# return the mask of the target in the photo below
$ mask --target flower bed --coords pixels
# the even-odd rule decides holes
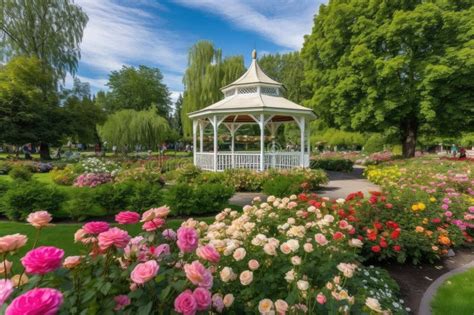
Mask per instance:
[[[355,230],[352,224],[333,215],[333,202],[310,196],[283,198],[270,197],[266,202],[256,201],[254,205],[245,207],[241,213],[227,209],[216,216],[216,221],[210,225],[189,218],[176,232],[166,228],[166,218],[170,210],[165,207],[151,209],[142,215],[129,211],[118,214],[116,220],[121,224],[143,224],[143,233],[132,238],[126,231],[103,222],[88,222],[74,235],[75,241],[83,244],[86,255],[66,257],[61,249],[47,246],[41,246],[31,250],[21,260],[25,273],[13,275],[10,262],[1,263],[6,279],[0,282],[0,303],[8,315],[29,312],[36,314],[55,314],[59,311],[71,314],[88,313],[110,313],[114,311],[125,314],[173,313],[194,314],[199,312],[254,313],[268,314],[273,313],[359,313],[388,312],[403,314],[407,311],[399,299],[397,286],[382,269],[364,266],[358,253],[363,242],[355,237]],[[26,244],[26,237],[16,234],[0,238],[0,252],[5,258]],[[52,217],[46,212],[37,212],[28,216],[28,222],[40,231],[50,223]]]

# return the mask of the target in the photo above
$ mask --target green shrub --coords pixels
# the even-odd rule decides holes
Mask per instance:
[[[199,176],[195,178],[194,183],[197,184],[213,184],[217,183],[219,184],[223,184],[227,183],[228,175],[223,172],[202,172]]]
[[[192,158],[170,158],[164,162],[162,168],[161,167],[162,172],[166,172],[173,171],[177,169],[193,163],[193,162]]]
[[[128,200],[134,193],[134,187],[132,182],[124,182],[115,184],[109,183],[98,186],[93,189],[97,190],[97,194],[98,202],[102,208],[104,208],[108,214],[114,214],[118,212],[127,208],[128,204]]]
[[[78,175],[79,174],[76,174],[73,165],[69,165],[63,168],[64,169],[54,168],[51,172],[50,171],[53,182],[59,185],[67,185],[69,186],[73,184],[75,179]]]
[[[320,169],[332,171],[346,172],[350,172],[353,170],[353,166],[354,162],[348,159],[336,159],[332,158],[326,159],[322,159],[318,158],[318,159],[311,160],[310,167],[312,169]]]
[[[188,164],[176,170],[177,175],[176,178],[177,183],[192,183],[199,177],[202,172],[202,170],[192,164]]]
[[[81,221],[87,218],[92,217],[96,217],[105,216],[107,213],[106,209],[101,206],[99,202],[100,198],[97,189],[88,187],[82,187],[80,188],[75,188],[73,194],[71,194],[71,198],[65,203],[64,208],[65,211],[72,219]]]
[[[383,136],[379,134],[373,134],[367,141],[364,146],[363,150],[367,153],[373,153],[383,151],[384,149],[385,140]]]
[[[221,210],[225,206],[229,199],[234,193],[234,188],[221,184],[204,184],[200,185],[178,184],[171,187],[165,194],[165,203],[169,206],[175,215],[201,215],[209,213],[215,213]]]
[[[277,175],[265,182],[263,186],[263,192],[268,195],[272,195],[278,197],[282,197],[300,193],[303,189],[301,186],[304,181],[304,177],[300,175],[293,175],[287,176],[281,175]]]
[[[264,183],[269,179],[269,172],[256,172],[251,170],[245,169],[229,169],[224,172],[224,180],[227,185],[234,187],[236,191],[248,191],[250,192],[261,191]]]
[[[158,184],[140,181],[133,183],[133,193],[128,199],[128,204],[127,208],[132,210],[141,212],[146,210],[150,208],[157,207],[163,205],[162,186]]]
[[[12,167],[10,163],[5,161],[0,161],[0,175],[4,175],[8,174]]]
[[[10,177],[16,180],[19,179],[26,181],[32,180],[31,179],[33,175],[31,171],[26,167],[21,165],[18,165],[13,167],[12,168],[8,173]]]
[[[22,181],[15,181],[7,192],[2,196],[3,211],[8,218],[12,220],[24,220],[29,213],[39,210],[47,210],[56,217],[58,217],[58,211],[60,210],[62,203],[66,200],[66,196],[64,192],[50,185],[42,183],[33,180],[28,182]]]
[[[1,196],[7,191],[8,191],[11,186],[10,182],[6,181],[7,180],[0,179],[0,196]]]

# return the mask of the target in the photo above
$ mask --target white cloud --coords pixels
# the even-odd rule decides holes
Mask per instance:
[[[106,85],[108,81],[108,79],[102,78],[93,78],[76,75],[78,76],[75,76],[81,80],[81,82],[88,82],[92,88],[99,90],[107,90],[108,88]]]
[[[183,93],[183,91],[170,91],[170,97],[172,101],[173,105],[174,108],[174,104],[177,100],[179,96],[179,95]]]
[[[82,63],[96,71],[107,72],[120,69],[124,65],[133,65],[139,63],[157,65],[163,70],[182,72],[186,65],[186,58],[184,46],[177,35],[164,29],[159,29],[160,17],[151,13],[151,11],[120,4],[113,0],[76,0],[89,16],[89,21],[86,27],[81,45]]]
[[[317,10],[320,4],[326,2],[325,0],[275,0],[271,1],[257,0],[250,1],[242,0],[173,0],[176,2],[185,6],[203,10],[220,16],[239,28],[258,33],[278,45],[297,50],[301,49],[303,42],[303,36],[310,33],[313,23],[313,17]]]

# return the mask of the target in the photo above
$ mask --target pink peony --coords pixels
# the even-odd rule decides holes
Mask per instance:
[[[13,300],[6,310],[6,315],[56,315],[60,307],[63,302],[63,296],[61,292],[57,290],[49,288],[35,288],[19,296]]]
[[[188,252],[192,252],[197,248],[199,239],[197,231],[195,229],[186,227],[180,227],[177,232],[177,244],[180,250],[185,253]]]
[[[126,295],[119,295],[114,297],[115,305],[114,310],[117,311],[124,309],[126,306],[130,305],[131,301],[129,297]]]
[[[139,222],[140,220],[140,214],[136,212],[130,211],[122,211],[115,216],[115,221],[120,224],[135,224]]]
[[[185,291],[178,295],[174,302],[174,307],[176,312],[179,313],[187,315],[192,315],[196,314],[197,308],[197,303],[194,297],[192,292],[189,289]]]
[[[136,265],[134,269],[131,273],[131,280],[135,283],[140,285],[145,283],[149,281],[154,278],[157,274],[159,269],[159,267],[158,263],[154,260],[151,260],[144,263],[140,263]]]
[[[199,287],[194,290],[193,295],[197,305],[197,310],[199,311],[203,311],[207,310],[210,306],[212,301],[211,298],[211,294],[208,290],[204,288]]]
[[[143,224],[142,229],[148,232],[151,232],[156,230],[160,228],[165,224],[165,220],[161,218],[155,218],[152,220],[148,221]]]
[[[220,255],[216,249],[211,245],[206,245],[197,248],[196,253],[199,257],[205,260],[215,263],[219,262],[220,258]]]
[[[76,267],[80,264],[82,256],[69,256],[67,257],[66,257],[63,263],[63,267],[67,269],[72,269]]]
[[[324,294],[320,293],[319,293],[316,298],[316,299],[319,304],[325,304],[326,302],[326,298]]]
[[[199,261],[195,260],[190,264],[184,264],[184,270],[187,278],[195,285],[208,289],[212,288],[213,282],[213,278],[211,272],[207,269]]]
[[[97,238],[90,236],[92,237],[86,237],[87,233],[81,228],[76,231],[74,235],[74,239],[75,243],[80,242],[83,244],[88,244],[92,243],[97,242]]]
[[[50,225],[48,224],[52,221],[52,217],[50,213],[46,211],[35,211],[37,212],[30,213],[26,219],[30,224],[36,228],[40,228]]]
[[[61,249],[51,246],[41,246],[28,252],[21,260],[22,265],[25,267],[25,271],[30,274],[35,274],[42,275],[53,271],[57,269],[61,266],[61,262],[65,252]]]
[[[124,248],[128,243],[131,238],[128,233],[128,232],[118,228],[114,227],[106,231],[99,234],[98,237],[98,244],[101,250],[105,250],[113,246],[117,248]]]
[[[4,254],[10,252],[15,251],[25,245],[27,241],[27,237],[24,235],[20,234],[16,233],[18,234],[7,235],[2,237],[0,237],[0,254]]]
[[[3,304],[9,297],[14,290],[14,285],[11,280],[5,279],[1,279],[0,282],[0,306],[4,305]]]
[[[87,223],[83,226],[83,228],[84,232],[87,234],[99,234],[108,230],[109,230],[110,227],[108,223],[107,222],[99,221],[95,221]]]

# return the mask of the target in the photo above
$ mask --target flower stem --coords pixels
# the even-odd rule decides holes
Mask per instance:
[[[7,267],[6,260],[7,254],[6,253],[3,255],[4,271],[4,275],[5,281],[8,277]]]

